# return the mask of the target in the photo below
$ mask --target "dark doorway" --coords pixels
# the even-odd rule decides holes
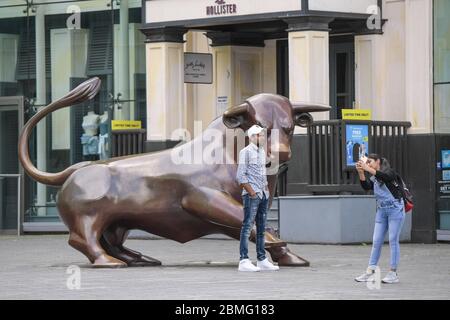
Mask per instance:
[[[22,128],[23,124],[23,97],[0,97],[0,191],[0,233],[8,233],[17,231],[18,222],[18,215],[22,215],[21,208],[23,205],[22,188],[23,184],[19,183],[20,175],[24,174],[21,166],[19,166],[18,153],[18,142],[19,132]]]
[[[342,119],[342,109],[353,109],[355,98],[355,79],[354,81],[355,67],[354,40],[354,36],[338,36],[330,38],[330,104],[333,108],[330,114],[331,119]]]
[[[355,69],[354,36],[336,36],[330,38],[330,104],[333,108],[330,114],[330,119],[342,119],[341,109],[353,109],[353,105],[355,100],[355,78],[354,80]],[[277,40],[277,93],[284,96],[289,97],[289,53],[288,40]]]
[[[282,95],[289,98],[289,53],[288,40],[287,39],[283,40],[278,40],[277,43],[277,94]]]

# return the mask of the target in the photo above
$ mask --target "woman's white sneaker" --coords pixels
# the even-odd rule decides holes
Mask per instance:
[[[266,259],[262,261],[258,261],[257,263],[257,267],[262,271],[278,271],[279,269],[279,267],[274,265],[266,258]]]
[[[386,276],[386,277],[382,279],[382,282],[388,284],[398,283],[399,282],[399,278],[397,273],[393,271],[390,271]]]
[[[367,271],[363,274],[362,275],[355,278],[355,281],[360,282],[372,282],[374,279],[375,274],[373,270],[371,269],[367,269]]]
[[[248,259],[244,259],[239,262],[239,265],[238,270],[241,272],[259,272],[260,270],[261,269],[252,264],[252,262]]]

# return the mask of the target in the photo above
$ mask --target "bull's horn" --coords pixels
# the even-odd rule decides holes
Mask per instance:
[[[223,122],[228,128],[233,129],[240,127],[242,127],[247,121],[249,116],[250,106],[246,103],[245,103],[238,106],[233,107],[225,111],[223,115]]]
[[[299,102],[291,102],[293,109],[295,114],[307,113],[314,112],[326,112],[331,110],[331,107],[328,105]]]

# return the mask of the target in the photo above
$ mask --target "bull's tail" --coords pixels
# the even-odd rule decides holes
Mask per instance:
[[[95,77],[84,82],[60,99],[43,108],[30,119],[24,127],[20,135],[18,143],[18,153],[19,159],[26,173],[35,180],[44,184],[58,186],[62,185],[72,173],[81,168],[91,164],[91,161],[83,162],[73,165],[61,172],[57,173],[48,173],[40,171],[34,166],[30,159],[28,141],[33,129],[40,120],[52,112],[65,107],[81,103],[94,97],[99,91],[101,82],[99,78]]]

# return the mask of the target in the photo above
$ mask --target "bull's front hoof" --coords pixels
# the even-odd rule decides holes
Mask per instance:
[[[279,266],[294,267],[309,267],[310,265],[309,261],[308,261],[293,253],[286,247],[279,247],[267,248],[266,246],[266,250],[268,250],[271,256],[273,261],[278,263]]]
[[[266,248],[285,247],[287,246],[287,243],[279,239],[276,235],[274,230],[270,228],[267,228],[265,234],[265,246]]]
[[[128,263],[128,266],[131,267],[149,267],[160,266],[162,265],[161,261],[158,260],[147,256],[142,255],[137,259]]]
[[[100,255],[95,261],[92,266],[95,268],[123,268],[128,267],[126,263],[110,256],[104,255]]]
[[[308,267],[310,266],[310,262],[300,257],[289,251],[288,252],[281,256],[278,260],[278,264],[279,266],[298,267]]]
[[[279,240],[281,241],[275,242],[267,242],[266,240],[265,245],[266,250],[268,248],[285,247],[287,246],[287,243],[283,241]]]

